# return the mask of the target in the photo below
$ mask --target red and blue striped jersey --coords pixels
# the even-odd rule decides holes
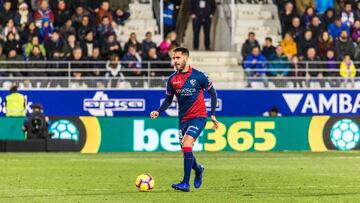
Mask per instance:
[[[175,94],[177,98],[179,106],[179,121],[183,122],[187,121],[193,118],[200,117],[207,117],[207,113],[204,98],[204,89],[208,90],[212,87],[212,83],[205,74],[191,67],[186,73],[182,73],[178,71],[170,76],[167,82],[167,90],[166,94],[172,96]]]

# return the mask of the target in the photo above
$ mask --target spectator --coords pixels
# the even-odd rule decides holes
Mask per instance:
[[[70,33],[68,36],[67,40],[64,44],[63,48],[62,49],[63,54],[64,52],[65,57],[69,57],[72,56],[70,55],[75,53],[74,50],[74,49],[80,45],[78,41],[76,40],[75,33]],[[84,57],[84,53],[82,51],[81,54],[81,58]],[[76,54],[80,55],[79,52],[76,52]]]
[[[71,19],[75,28],[79,28],[78,27],[81,23],[83,19],[84,16],[90,16],[90,15],[89,11],[86,10],[82,4],[78,4],[76,7],[75,12],[72,16]]]
[[[338,60],[342,60],[346,54],[347,55],[354,56],[355,50],[355,48],[352,40],[348,37],[348,33],[346,31],[342,31],[340,36],[335,42],[335,53],[338,59]]]
[[[5,0],[3,3],[3,8],[0,13],[0,25],[4,25],[6,23],[11,19],[13,19],[15,15],[13,11],[11,10],[12,4],[10,0]]]
[[[120,0],[122,1],[116,0],[109,0],[111,8],[119,8],[123,10],[128,12],[129,10],[129,5],[131,2],[131,0]]]
[[[356,9],[354,10],[354,14],[355,20],[360,20],[360,1],[357,1],[356,5]]]
[[[52,26],[49,22],[48,20],[43,20],[43,24],[39,31],[40,36],[41,40],[42,41],[46,42],[47,41],[50,39],[53,31],[53,27]]]
[[[93,70],[90,74],[90,76],[95,77],[101,77],[105,76],[105,65],[103,62],[105,59],[101,56],[100,47],[95,46],[94,48],[93,46],[91,57],[90,55],[89,59],[92,63],[88,66],[90,66],[89,68]],[[104,81],[100,79],[101,80],[96,80],[96,87],[105,87],[105,83]],[[92,83],[90,87],[95,87]]]
[[[294,78],[291,80],[293,81],[293,85],[296,89],[298,87],[302,88],[303,86],[304,79],[305,75],[305,69],[303,64],[299,62],[299,60],[298,56],[294,55],[291,59],[291,71],[289,72],[289,76]]]
[[[96,21],[94,21],[98,24],[100,24],[102,21],[103,17],[108,17],[110,25],[111,23],[112,25],[113,19],[113,15],[110,9],[110,4],[108,0],[104,0],[106,1],[103,1],[98,11],[96,17]]]
[[[46,51],[43,45],[41,44],[40,43],[39,37],[37,36],[33,36],[30,42],[25,45],[25,56],[27,59],[30,55],[32,51],[34,46],[39,46],[40,51],[43,56],[46,56]]]
[[[9,51],[13,49],[17,51],[17,53],[21,53],[22,52],[20,43],[19,42],[16,38],[15,34],[11,32],[7,34],[6,40],[4,44],[5,49],[4,51],[6,55]]]
[[[206,50],[210,50],[210,41],[211,25],[211,21],[215,13],[216,9],[216,5],[215,0],[193,0],[191,4],[191,9],[190,7],[191,15],[191,16],[193,20],[193,46],[195,50],[199,50],[199,37],[201,28],[203,25],[204,31],[204,36],[205,34],[204,40],[205,48]]]
[[[85,15],[84,17],[83,15],[81,22],[77,27],[77,39],[81,40],[85,39],[86,34],[89,32],[93,32],[94,35],[96,33],[96,29],[90,22],[90,17]]]
[[[130,82],[132,87],[141,87],[143,86],[143,82],[141,78],[138,77],[142,77],[144,75],[142,70],[142,60],[139,53],[135,50],[137,49],[136,46],[132,45],[130,45],[128,49],[128,52],[123,56],[122,61],[125,62],[126,65],[124,66],[128,69],[131,69],[131,71],[128,71],[124,73],[125,76],[136,77],[138,78],[134,79],[130,79],[132,80]]]
[[[16,50],[14,49],[10,49],[7,55],[7,61],[12,61],[19,62],[24,61],[22,56],[18,55]],[[26,76],[26,73],[25,73],[18,71],[7,71],[3,74],[2,74],[3,76],[14,77],[19,77]],[[4,66],[8,69],[20,69],[24,68],[24,65],[19,63],[14,63],[16,64],[6,64],[6,66]]]
[[[171,32],[166,36],[165,40],[160,43],[159,47],[159,51],[161,56],[167,54],[170,50],[170,48],[173,42],[176,40],[177,36],[175,32]]]
[[[316,6],[316,0],[295,0],[296,4],[297,13],[300,14],[304,14],[307,9],[308,8],[310,7],[315,8]]]
[[[134,32],[130,34],[129,40],[125,43],[124,50],[126,52],[128,52],[129,47],[132,46],[136,47],[136,52],[142,51],[141,50],[141,44],[138,42],[136,32],[135,34]]]
[[[102,23],[98,25],[97,30],[97,34],[98,32],[97,36],[99,36],[99,42],[102,43],[105,41],[105,35],[108,33],[115,33],[113,28],[108,17],[106,16],[104,16],[101,21]]]
[[[65,40],[68,39],[68,36],[73,33],[76,33],[76,31],[72,24],[72,23],[71,19],[70,19],[66,21],[65,25],[62,26],[60,30],[60,34],[61,38]]]
[[[46,0],[41,0],[40,3],[40,7],[34,14],[34,19],[37,26],[37,27],[41,28],[42,26],[42,22],[47,19],[52,26],[54,22],[54,13],[49,8],[48,1]]]
[[[61,87],[67,87],[66,82],[64,82],[64,79],[58,77],[63,77],[67,76],[67,71],[65,72],[60,70],[60,69],[64,69],[68,67],[68,65],[63,63],[61,63],[65,58],[64,59],[63,54],[60,49],[55,49],[52,53],[52,55],[48,56],[48,61],[52,61],[53,63],[48,64],[47,68],[51,69],[50,68],[54,71],[49,72],[48,75],[50,77],[57,77],[55,78],[51,78],[49,82],[49,86],[53,88],[56,87],[60,86]],[[47,54],[48,52],[50,50],[47,50]]]
[[[145,58],[143,59],[146,61],[148,61],[152,63],[144,64],[144,68],[148,69],[149,68],[150,69],[150,73],[149,77],[151,77],[149,87],[161,87],[165,82],[165,76],[167,75],[166,72],[160,70],[164,68],[163,64],[161,63],[161,59],[157,53],[156,47],[153,47],[149,48]],[[154,69],[158,69],[159,70],[154,70]]]
[[[321,87],[325,87],[325,85],[324,76],[322,71],[319,71],[324,68],[322,68],[322,64],[316,63],[321,60],[320,59],[316,54],[316,52],[315,48],[312,48],[312,47],[307,50],[305,60],[307,62],[306,65],[308,69],[309,70],[307,74],[311,77],[311,81],[315,82],[319,82]]]
[[[255,37],[255,33],[253,32],[249,32],[248,35],[248,39],[243,43],[241,51],[241,55],[244,60],[252,51],[254,47],[259,47],[260,49],[260,44],[258,42]]]
[[[89,30],[85,35],[85,36],[81,42],[80,41],[80,45],[85,56],[89,57],[93,54],[93,50],[95,47],[99,47],[100,45],[94,37],[94,33],[93,32]]]
[[[6,26],[2,29],[1,34],[1,38],[5,41],[7,36],[10,32],[14,34],[16,39],[19,39],[18,31],[17,30],[14,24],[14,23],[13,19],[9,19],[7,23],[6,22]]]
[[[298,51],[300,56],[302,57],[306,55],[308,49],[316,46],[316,40],[317,39],[313,38],[313,34],[311,30],[306,30],[304,33],[303,38],[299,41],[298,45],[299,43]]]
[[[38,62],[43,62],[45,59],[44,55],[41,54],[41,51],[39,46],[38,45],[34,45],[28,58],[28,62],[29,61],[32,63],[28,64],[28,66],[29,69],[37,69],[35,70],[41,69],[43,69],[47,66],[44,64]],[[32,87],[37,87],[38,84],[36,83],[40,82],[40,86],[43,87],[47,87],[47,85],[48,81],[47,81],[42,78],[37,78],[40,77],[47,77],[47,73],[43,71],[29,71],[28,75],[29,77],[33,77],[31,80]]]
[[[69,9],[65,0],[59,0],[57,4],[57,6],[55,12],[54,27],[59,29],[64,25],[65,25],[68,20],[70,20],[71,16],[71,13]]]
[[[294,41],[298,43],[302,36],[304,31],[303,27],[301,26],[301,22],[299,17],[294,17],[292,20],[292,25],[290,31],[294,40]]]
[[[322,24],[318,16],[314,16],[311,21],[311,26],[310,24],[309,28],[312,32],[315,39],[319,39],[319,38],[321,34],[325,29],[325,28]]]
[[[254,48],[253,46],[251,53],[245,57],[244,63],[244,67],[246,72],[246,74],[248,77],[252,77],[256,78],[258,77],[263,78],[267,75],[265,74],[266,70],[266,59],[260,52],[260,51],[259,47],[255,46]]]
[[[341,22],[341,18],[336,18],[334,23],[333,23],[328,26],[328,30],[333,39],[335,40],[339,37],[341,32],[345,30],[349,35],[350,33],[349,27],[346,24]]]
[[[115,35],[110,33],[110,34],[107,35],[106,40],[102,47],[102,49],[101,51],[104,57],[107,58],[111,55],[113,54],[117,54],[119,57],[123,55],[123,51],[120,44],[116,39],[116,37]]]
[[[321,35],[317,44],[317,50],[318,54],[321,59],[321,60],[325,60],[327,55],[328,50],[334,50],[334,42],[332,38],[327,31],[324,31]]]
[[[354,23],[355,18],[354,17],[354,13],[352,11],[352,7],[351,3],[347,2],[346,4],[345,2],[344,9],[341,14],[341,22],[345,24],[349,27],[353,27],[352,26]]]
[[[14,19],[15,23],[15,25],[19,27],[21,29],[19,30],[24,30],[27,24],[33,21],[32,11],[31,13],[28,9],[28,5],[24,2],[23,2],[19,4],[19,8],[15,15]]]
[[[83,77],[89,76],[85,72],[80,69],[87,69],[87,65],[81,62],[88,60],[87,59],[87,58],[83,56],[82,50],[81,47],[77,46],[72,49],[71,57],[70,55],[69,60],[70,62],[71,60],[71,76],[76,80],[78,84],[76,85],[82,86],[87,82],[83,80]]]
[[[352,60],[350,55],[345,55],[343,60],[341,64],[340,65],[340,75],[343,79],[344,77],[343,86],[344,87],[346,87],[347,83],[350,82],[351,82],[353,88],[354,86],[354,79],[356,75],[356,68]]]
[[[294,9],[294,4],[291,2],[287,2],[285,5],[284,9],[285,10],[280,13],[281,26],[282,28],[282,33],[285,34],[286,32],[290,31],[293,18],[296,16],[296,11]]]
[[[326,72],[324,72],[324,76],[328,78],[329,78],[328,81],[331,87],[339,87],[339,81],[335,78],[333,77],[338,77],[339,75],[338,66],[336,60],[335,54],[333,50],[328,50],[326,54],[326,59],[325,57],[326,62],[325,67],[326,65]]]
[[[262,50],[262,56],[263,54],[268,61],[270,57],[275,54],[275,48],[272,43],[272,38],[270,37],[266,37],[265,39],[265,43]]]
[[[334,9],[330,8],[328,8],[325,12],[323,16],[322,23],[323,21],[323,23],[327,28],[330,24],[334,23],[335,19],[335,13]]]
[[[352,40],[357,43],[359,44],[360,42],[360,20],[356,20],[354,24],[354,27],[352,31]]]
[[[36,27],[35,22],[30,22],[30,23],[25,29],[25,30],[20,33],[20,43],[23,45],[27,43],[35,36],[39,37],[39,29]]]
[[[124,75],[121,70],[122,68],[121,64],[119,60],[119,56],[117,54],[113,54],[110,56],[110,60],[107,62],[106,67],[107,73],[106,71],[105,76],[108,80],[107,87],[112,88],[118,87],[120,86],[120,82],[123,82],[125,79]]]
[[[175,4],[172,1],[168,0],[164,0],[163,9],[163,14],[164,12],[163,18],[164,32],[164,36],[165,36],[170,32],[175,30],[176,22],[174,19]]]
[[[325,12],[329,9],[333,9],[334,7],[334,0],[316,0],[316,9],[319,14],[323,14]]]
[[[297,47],[296,43],[293,38],[292,39],[291,33],[286,33],[283,40],[280,42],[280,46],[281,46],[283,50],[280,50],[290,59],[292,56],[297,55]]]
[[[44,45],[45,47],[46,53],[47,58],[51,58],[53,55],[55,51],[59,51],[60,55],[63,54],[61,51],[64,45],[63,41],[60,38],[59,32],[56,30],[52,33],[51,40],[46,41]]]
[[[116,9],[116,10],[114,14],[114,21],[117,23],[115,24],[121,25],[123,26],[130,16],[130,13],[125,11],[120,8]]]
[[[152,33],[150,32],[146,32],[145,37],[146,38],[142,41],[141,46],[141,52],[144,58],[145,57],[146,57],[150,48],[155,48],[155,50],[157,46],[155,42],[152,41]]]
[[[283,48],[281,46],[277,46],[275,55],[271,56],[269,61],[268,68],[270,69],[270,73],[274,78],[273,80],[276,87],[286,87],[286,80],[283,78],[287,76],[290,68],[290,65],[288,61],[288,57],[284,54]]]
[[[302,24],[307,28],[309,28],[310,25],[313,17],[316,15],[314,8],[310,6],[310,7],[307,8],[303,16],[302,17]]]

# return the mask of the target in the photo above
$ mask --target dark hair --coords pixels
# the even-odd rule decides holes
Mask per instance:
[[[253,35],[255,36],[255,33],[254,32],[250,32],[249,31],[248,36]]]
[[[12,86],[10,89],[10,93],[16,93],[18,91],[18,87],[16,86]]]
[[[272,42],[273,41],[271,37],[266,37],[265,40],[268,41]]]
[[[189,56],[190,54],[189,55],[189,50],[187,48],[183,47],[178,47],[174,49],[173,52],[180,52],[184,55]]]
[[[270,112],[274,112],[279,113],[279,109],[276,107],[272,107],[270,110]]]

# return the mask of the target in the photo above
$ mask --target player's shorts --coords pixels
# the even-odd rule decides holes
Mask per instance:
[[[179,134],[180,144],[185,135],[189,135],[193,137],[195,139],[197,139],[205,127],[207,120],[207,118],[201,117],[196,117],[198,118],[194,118],[185,122],[180,122],[179,125]]]

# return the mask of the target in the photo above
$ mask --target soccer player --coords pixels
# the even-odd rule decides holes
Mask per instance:
[[[150,116],[153,120],[158,117],[160,113],[166,110],[172,102],[174,94],[176,95],[179,105],[179,134],[180,144],[182,148],[184,161],[184,176],[181,183],[172,185],[173,189],[184,191],[190,191],[189,181],[192,168],[195,172],[194,187],[199,188],[202,183],[202,174],[204,170],[204,166],[198,164],[193,154],[192,149],[194,143],[206,125],[207,117],[207,113],[204,98],[204,88],[211,96],[211,120],[214,124],[213,128],[216,130],[218,127],[218,122],[215,116],[215,112],[217,101],[217,94],[212,84],[205,74],[195,69],[188,64],[189,52],[186,48],[182,47],[174,48],[172,59],[177,71],[169,77],[167,83],[166,98],[158,110],[151,112]]]

